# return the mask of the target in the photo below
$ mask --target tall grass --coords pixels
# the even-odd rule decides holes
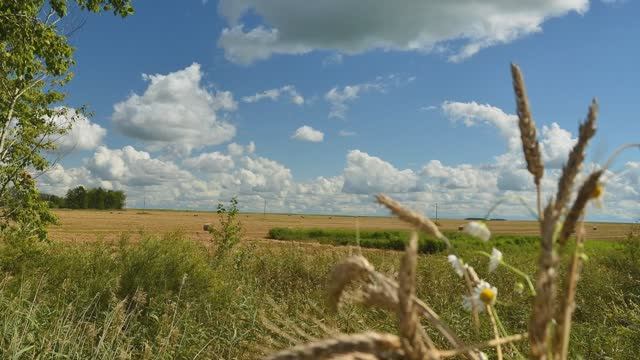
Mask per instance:
[[[360,332],[367,329],[390,333],[396,326],[395,316],[381,310],[369,311],[357,306],[345,305],[338,314],[325,311],[326,287],[332,267],[350,254],[347,247],[308,246],[302,243],[240,243],[218,266],[210,266],[214,256],[212,250],[187,238],[184,234],[175,232],[160,236],[145,236],[138,242],[123,241],[119,244],[55,244],[36,257],[17,259],[21,264],[4,262],[0,279],[0,357],[27,359],[71,358],[122,359],[253,359],[260,353],[259,347],[284,347],[292,345],[291,339],[283,338],[263,323],[260,314],[266,314],[277,329],[313,324],[304,330],[319,337],[328,335],[314,320],[319,320],[326,329],[344,332]],[[587,242],[586,251],[591,260],[585,265],[585,277],[590,278],[579,289],[576,324],[572,337],[575,354],[588,358],[633,359],[639,350],[638,307],[638,284],[640,273],[637,262],[630,265],[626,259],[633,255],[639,240],[627,243]],[[454,330],[462,333],[471,326],[468,317],[460,312],[459,292],[463,290],[442,254],[420,256],[417,260],[417,295],[429,302]],[[517,329],[526,324],[529,312],[520,305],[523,295],[505,293],[501,300],[501,317],[507,329]],[[533,275],[536,266],[530,254],[536,251],[536,245],[519,245],[520,237],[505,237],[500,240],[509,248],[507,259]],[[377,269],[392,276],[398,266],[402,252],[361,250]],[[509,272],[499,270],[486,279],[502,289],[511,288],[519,279]],[[484,249],[485,243],[470,243],[459,254],[481,265],[488,261],[474,251]],[[482,322],[479,332],[487,336],[491,335],[490,323]],[[451,238],[455,244],[465,243],[466,237]],[[0,248],[1,256],[7,248]]]

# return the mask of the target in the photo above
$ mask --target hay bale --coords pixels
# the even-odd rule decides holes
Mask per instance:
[[[210,231],[212,229],[212,225],[209,223],[207,223],[203,225],[203,230],[206,231]]]
[[[462,225],[458,226],[458,231],[463,231],[464,227],[465,226]]]
[[[597,226],[593,226],[592,230],[596,231],[597,230],[598,230]]]

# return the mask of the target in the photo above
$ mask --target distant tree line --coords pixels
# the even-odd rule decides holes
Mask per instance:
[[[86,190],[83,186],[79,186],[68,190],[65,197],[61,197],[49,194],[41,194],[41,199],[48,202],[49,206],[52,208],[89,209],[120,209],[124,208],[126,201],[126,194],[122,191],[106,190],[100,187]]]

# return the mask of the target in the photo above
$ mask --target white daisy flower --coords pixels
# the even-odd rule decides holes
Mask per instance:
[[[484,241],[488,241],[491,235],[490,231],[487,226],[484,222],[476,221],[472,221],[465,225],[464,230],[466,233],[479,238]]]
[[[464,264],[464,262],[459,258],[455,255],[452,255],[452,254],[447,257],[457,275],[462,278],[466,269],[468,268],[468,265]]]
[[[496,303],[497,295],[497,288],[490,285],[487,281],[481,280],[475,287],[471,296],[465,296],[463,299],[463,306],[466,310],[470,311],[473,307],[479,312],[483,312],[488,305],[493,305]]]
[[[493,248],[490,259],[489,268],[489,272],[493,272],[498,266],[502,260],[503,256],[502,252],[495,248]]]
[[[489,359],[487,355],[483,352],[479,352],[479,359],[482,360],[487,360]]]

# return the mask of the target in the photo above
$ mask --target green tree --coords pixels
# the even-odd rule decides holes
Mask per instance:
[[[65,197],[65,204],[67,208],[76,209],[84,209],[88,208],[88,195],[86,190],[83,186],[79,186],[68,190]]]
[[[36,187],[36,183],[29,174],[44,171],[49,165],[44,153],[55,148],[55,139],[68,131],[68,126],[60,126],[51,121],[54,116],[65,115],[67,110],[61,105],[65,97],[62,88],[72,77],[71,67],[74,63],[73,50],[64,31],[69,2],[65,0],[0,0],[0,237],[6,237],[19,232],[21,237],[34,235],[40,240],[46,239],[46,225],[55,221],[45,201],[41,200]],[[86,10],[90,12],[111,11],[115,14],[124,17],[134,13],[130,0],[74,0],[79,11]]]
[[[88,202],[88,208],[95,209],[99,209],[101,210],[107,208],[105,204],[107,193],[105,190],[100,187],[96,188],[92,188],[87,192]]]
[[[105,209],[121,209],[124,207],[126,196],[123,191],[108,190],[106,194],[105,203]]]

